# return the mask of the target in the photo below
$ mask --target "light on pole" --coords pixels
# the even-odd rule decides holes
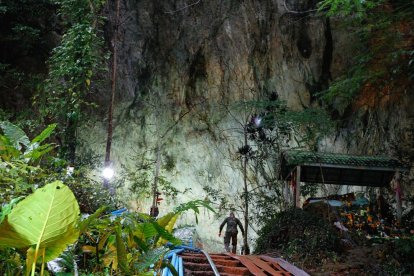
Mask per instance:
[[[105,167],[103,171],[102,172],[102,176],[105,178],[103,179],[110,180],[112,179],[114,175],[114,171],[113,168],[109,167]]]
[[[113,163],[110,161],[106,162],[105,161],[105,166],[102,171],[101,174],[103,178],[103,187],[110,192],[111,196],[114,196],[115,194],[115,189],[111,184],[110,186],[110,181],[112,180],[115,175],[115,172],[113,168]]]

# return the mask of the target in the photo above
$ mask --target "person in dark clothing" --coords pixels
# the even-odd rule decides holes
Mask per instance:
[[[219,236],[220,238],[221,234],[223,228],[226,223],[227,225],[226,231],[224,237],[224,242],[225,248],[227,252],[230,252],[229,243],[230,245],[230,240],[232,240],[232,253],[236,254],[237,244],[237,236],[238,232],[237,227],[238,225],[242,233],[243,236],[244,234],[244,229],[240,221],[240,220],[235,217],[234,212],[230,212],[230,215],[224,220],[220,226],[219,232]]]

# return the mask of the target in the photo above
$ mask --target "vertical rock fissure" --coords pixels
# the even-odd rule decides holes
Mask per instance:
[[[319,79],[308,82],[305,84],[310,94],[310,99],[311,103],[318,99],[317,94],[322,91],[328,89],[329,83],[332,79],[331,69],[333,57],[334,46],[333,44],[332,31],[329,17],[325,19],[325,32],[324,30],[325,44],[323,50],[322,58],[321,63],[321,71]]]
[[[332,78],[331,73],[331,67],[333,52],[333,45],[332,32],[330,24],[330,18],[328,17],[325,21],[325,41],[326,39],[322,60],[322,68],[321,75],[319,80],[322,89],[326,89],[328,88],[329,82]]]

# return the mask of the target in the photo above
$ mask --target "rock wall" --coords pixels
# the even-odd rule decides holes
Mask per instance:
[[[121,1],[119,57],[118,77],[119,81],[118,98],[123,101],[130,101],[144,93],[149,93],[156,82],[171,98],[180,109],[204,99],[211,101],[233,101],[241,98],[245,89],[251,91],[256,97],[274,92],[287,101],[291,107],[298,109],[309,106],[313,96],[310,87],[316,85],[325,85],[328,80],[346,66],[346,53],[336,47],[353,42],[344,36],[337,36],[326,18],[316,16],[314,12],[300,12],[315,9],[313,1],[269,1],[199,1],[192,4],[187,1]],[[107,28],[111,30],[116,26],[111,26]]]
[[[239,207],[240,197],[235,195],[242,191],[242,176],[236,150],[244,141],[239,125],[248,119],[249,114],[238,112],[231,114],[226,108],[234,103],[250,99],[264,99],[272,94],[286,101],[291,110],[299,110],[317,104],[315,93],[324,88],[348,66],[355,38],[341,29],[336,21],[317,16],[314,11],[316,1],[294,0],[243,0],[176,1],[122,0],[121,5],[118,48],[119,52],[118,61],[115,127],[112,152],[114,163],[118,169],[125,164],[134,165],[132,154],[146,155],[153,160],[156,143],[163,142],[163,163],[166,155],[173,156],[176,163],[173,171],[162,173],[180,191],[191,188],[191,191],[180,195],[175,199],[168,199],[161,204],[161,214],[168,211],[169,206],[192,199],[202,199],[207,196],[202,186],[217,188],[229,197],[241,219],[242,213]],[[218,228],[227,211],[223,210],[218,216],[208,213],[200,214],[197,230],[207,249],[211,251],[221,251],[223,242],[217,237]],[[104,152],[106,123],[99,117],[86,124],[85,140],[96,153]],[[346,125],[341,133],[334,134],[321,145],[323,149],[345,153],[357,147],[346,139],[355,127]],[[108,5],[107,41],[111,38],[116,27],[114,16],[115,0]],[[136,202],[126,188],[121,194],[130,204],[144,212],[148,211],[150,205],[149,200]],[[402,110],[392,109],[388,119],[383,120],[396,124],[401,116],[413,118]],[[181,224],[194,224],[194,217],[189,214],[182,218]],[[405,132],[398,134],[394,133],[387,136],[397,140],[402,136],[411,134]],[[401,131],[412,126],[409,122],[405,127],[394,126]],[[253,230],[249,228],[251,240],[256,236]],[[102,96],[101,101],[105,106],[106,96]],[[412,151],[412,141],[407,147]]]

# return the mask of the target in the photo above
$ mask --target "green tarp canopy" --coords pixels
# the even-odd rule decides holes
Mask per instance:
[[[281,172],[280,177],[284,180],[290,180],[295,169],[300,165],[301,171],[300,176],[300,182],[313,183],[320,183],[342,185],[368,186],[379,187],[383,187],[388,185],[397,171],[406,171],[407,169],[404,165],[397,160],[389,157],[381,156],[361,156],[330,153],[313,152],[307,151],[289,150],[281,153]]]

